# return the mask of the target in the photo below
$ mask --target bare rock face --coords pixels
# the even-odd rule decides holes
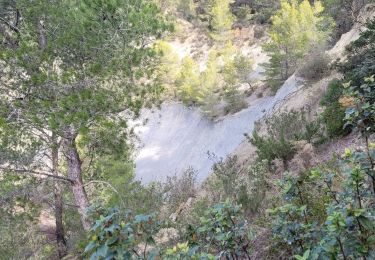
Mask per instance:
[[[315,150],[312,144],[308,143],[305,141],[298,141],[300,142],[296,142],[295,146],[297,150],[297,152],[293,158],[289,163],[288,166],[288,170],[293,174],[298,174],[301,172],[305,171],[310,168],[315,164]]]

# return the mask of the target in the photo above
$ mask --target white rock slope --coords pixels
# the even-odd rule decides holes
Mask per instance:
[[[189,109],[178,103],[164,104],[160,110],[157,110],[153,113],[149,111],[143,115],[148,118],[148,123],[144,126],[136,129],[144,145],[140,150],[136,160],[136,177],[146,183],[155,180],[161,180],[168,176],[178,173],[191,166],[198,171],[198,182],[204,180],[210,172],[213,162],[209,160],[207,153],[208,151],[213,153],[219,157],[224,157],[230,154],[245,138],[243,133],[250,133],[253,129],[255,122],[268,112],[280,101],[300,87],[295,76],[291,76],[273,97],[266,97],[258,100],[255,104],[236,114],[228,116],[224,119],[218,122],[212,122],[203,117],[197,109]]]

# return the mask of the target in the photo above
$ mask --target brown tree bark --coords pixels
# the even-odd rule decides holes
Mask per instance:
[[[67,255],[67,246],[65,238],[64,228],[63,221],[63,202],[61,186],[60,182],[55,181],[54,186],[54,197],[55,201],[54,202],[55,224],[55,233],[57,246],[57,250],[59,259],[61,259]],[[57,140],[54,134],[52,134],[52,169],[54,175],[58,176],[58,155],[59,157],[58,149],[58,145]]]
[[[68,178],[72,180],[72,185],[71,183],[72,190],[81,220],[83,227],[86,231],[90,229],[90,222],[86,215],[86,211],[89,205],[87,194],[84,187],[82,176],[82,169],[81,165],[82,163],[77,149],[76,142],[76,135],[67,134],[64,144],[65,152],[65,156],[67,161],[68,171]]]

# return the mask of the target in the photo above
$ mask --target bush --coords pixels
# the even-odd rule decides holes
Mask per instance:
[[[317,49],[319,50],[313,51],[304,60],[304,62],[300,68],[298,72],[298,75],[308,80],[318,80],[324,77],[329,71],[329,64],[330,60],[328,56],[329,55],[326,55],[322,49]]]
[[[344,90],[348,101],[345,119],[346,121],[346,126],[359,130],[366,139],[367,140],[369,136],[375,132],[375,80],[374,75],[363,78],[363,84],[359,85],[351,85],[350,87],[350,82],[343,85],[348,89]]]
[[[97,206],[92,206],[88,212],[97,220],[90,230],[89,240],[85,248],[84,255],[92,259],[202,259],[213,259],[224,257],[231,259],[236,259],[244,257],[249,257],[249,241],[247,221],[241,217],[241,206],[234,205],[227,200],[225,203],[221,203],[209,208],[201,218],[198,226],[187,226],[184,238],[189,242],[179,243],[173,248],[165,249],[156,243],[156,236],[163,226],[155,214],[132,216],[130,212],[125,213],[113,208],[109,209],[104,209]],[[215,257],[210,254],[217,254]]]
[[[338,137],[347,135],[347,134],[351,132],[346,128],[343,127],[345,123],[343,118],[345,117],[345,109],[341,107],[341,105],[337,102],[333,102],[330,106],[326,107],[323,113],[322,114],[322,119],[325,124],[328,137],[332,138],[334,137]]]
[[[285,167],[288,160],[292,158],[295,152],[295,149],[291,141],[286,140],[284,136],[280,136],[280,140],[273,137],[261,137],[256,130],[254,131],[250,142],[257,148],[257,152],[258,160],[265,160],[269,162],[269,166],[273,160],[277,158],[282,160]]]
[[[217,259],[223,258],[228,259],[249,259],[249,245],[250,243],[248,233],[249,231],[247,221],[241,218],[241,206],[232,204],[228,199],[225,203],[220,203],[207,210],[204,216],[200,220],[200,225],[194,228],[190,228],[190,232],[187,233],[189,240],[189,244],[192,246],[198,246],[200,251],[205,252],[211,252],[215,254]]]
[[[335,79],[329,83],[327,91],[323,97],[320,103],[321,105],[325,106],[324,112],[322,114],[322,120],[325,124],[326,130],[328,137],[335,137],[344,136],[350,133],[350,129],[344,127],[345,122],[344,121],[345,113],[345,109],[340,105],[339,100],[342,95],[343,91],[343,87],[341,81]]]
[[[267,161],[256,162],[250,166],[243,166],[238,160],[237,156],[229,156],[224,160],[222,159],[218,162],[214,164],[213,169],[214,178],[211,178],[205,185],[204,189],[209,192],[211,201],[215,203],[229,198],[233,201],[242,206],[243,209],[246,214],[256,214],[265,196],[266,187]]]
[[[285,169],[289,160],[292,159],[296,151],[294,145],[294,141],[305,140],[312,144],[321,143],[323,136],[323,130],[320,118],[314,119],[308,119],[308,113],[303,110],[299,111],[282,112],[281,114],[267,118],[265,122],[267,126],[267,134],[264,136],[260,136],[257,130],[253,131],[252,137],[246,136],[251,143],[257,148],[257,157],[258,161],[266,160],[270,168],[273,159],[278,159],[282,160]]]
[[[179,0],[177,8],[178,11],[181,12],[184,17],[189,21],[191,21],[196,15],[195,8],[196,8],[195,4],[193,0]]]
[[[311,143],[319,142],[322,136],[322,132],[323,130],[319,119],[308,120],[308,113],[303,110],[300,111],[295,111],[283,112],[280,114],[267,118],[265,122],[267,126],[267,132],[266,136],[260,136],[258,132],[254,129],[252,137],[248,137],[249,141],[257,148],[258,161],[266,160],[270,163],[275,159],[281,159],[285,167],[288,160],[292,158],[295,152],[293,141],[305,140]]]
[[[158,253],[157,249],[154,248],[155,242],[154,237],[161,228],[161,224],[157,219],[155,214],[147,215],[142,215],[132,216],[131,213],[124,213],[115,208],[105,209],[97,206],[93,206],[89,209],[89,213],[96,219],[95,223],[90,230],[90,238],[85,250],[84,254],[91,259],[150,259],[155,257]]]
[[[288,175],[279,183],[282,194],[283,204],[269,211],[274,220],[273,227],[275,238],[284,241],[286,245],[290,246],[293,254],[303,254],[309,257],[303,259],[375,259],[375,246],[374,241],[375,237],[374,198],[374,186],[368,184],[368,176],[374,176],[374,171],[371,167],[375,152],[372,148],[366,147],[371,152],[362,151],[352,152],[347,149],[342,159],[337,163],[338,167],[332,168],[329,165],[295,177]]]
[[[232,89],[231,91],[226,92],[224,98],[226,102],[226,105],[224,109],[225,114],[235,113],[240,111],[245,108],[248,107],[248,104],[241,93],[236,89]]]
[[[166,182],[162,185],[163,187],[164,201],[172,211],[175,211],[181,204],[186,202],[190,197],[195,197],[197,190],[197,173],[194,169],[190,168],[185,171],[179,176],[175,175],[167,178]]]
[[[247,181],[241,181],[243,184],[240,189],[238,195],[238,203],[242,205],[245,212],[249,214],[254,214],[258,212],[262,204],[265,199],[267,190],[267,172],[268,174],[267,165],[267,161],[265,160],[260,162],[256,162],[249,167],[247,175]]]
[[[253,13],[250,7],[246,5],[244,6],[240,6],[235,9],[235,16],[237,17],[238,21],[242,23],[247,21],[247,20],[251,19],[252,13]]]
[[[364,78],[375,74],[375,48],[374,44],[375,38],[375,17],[369,22],[366,24],[367,28],[360,35],[359,39],[358,39],[347,46],[346,50],[347,58],[345,62],[339,66],[340,70],[345,76],[345,82],[351,81],[353,85],[359,86],[364,83]]]

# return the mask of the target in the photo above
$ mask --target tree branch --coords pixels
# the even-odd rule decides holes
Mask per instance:
[[[20,33],[19,29],[15,26],[11,24],[1,17],[0,16],[0,21],[1,21],[13,31],[17,33],[18,34]]]
[[[73,180],[69,178],[62,176],[54,175],[49,173],[37,171],[25,169],[17,169],[2,167],[0,167],[0,170],[4,172],[23,173],[28,174],[37,175],[54,178],[54,179],[71,183],[73,183]]]

